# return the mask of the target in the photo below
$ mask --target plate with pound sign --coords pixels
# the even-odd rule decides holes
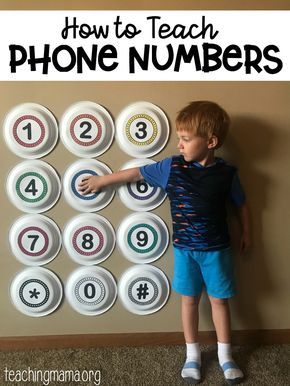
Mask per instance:
[[[55,117],[47,108],[39,104],[33,103],[25,103],[16,106],[9,111],[5,117],[3,126],[4,138],[7,145],[16,155],[23,158],[34,159],[43,157],[52,151],[56,144],[58,139],[58,125]]]
[[[91,159],[89,160],[83,159],[85,160],[79,160],[70,165],[64,173],[63,182],[63,186],[64,196],[67,202],[76,210],[84,212],[92,212],[100,210],[107,206],[113,199],[115,192],[110,186],[102,191],[95,193],[83,194],[78,190],[78,186],[84,178],[92,176],[101,176],[112,173],[111,169],[105,164],[99,161]]]
[[[112,274],[107,269],[97,266],[92,267],[80,267],[73,271],[69,277],[66,284],[66,296],[71,307],[80,314],[91,316],[102,314],[110,309],[114,305],[117,295],[117,284]]]
[[[150,157],[160,152],[165,146],[169,137],[169,123],[165,114],[161,108],[152,103],[144,101],[141,101],[130,104],[121,111],[116,120],[116,138],[118,143],[122,150],[131,156],[138,158],[143,158]]]
[[[53,260],[57,255],[61,247],[61,233],[56,223],[48,217],[37,214],[31,214],[29,215],[25,215],[17,219],[11,227],[9,233],[9,242],[11,250],[14,255],[21,263],[32,266],[38,266],[46,264]]]
[[[112,253],[115,246],[115,232],[110,222],[102,215],[88,213],[90,214],[80,214],[71,219],[64,228],[63,235],[64,245],[70,257],[79,264],[90,265],[99,264],[108,258]]]
[[[102,106],[96,103],[89,101],[80,101],[70,106],[64,113],[60,121],[60,134],[62,142],[69,151],[78,156],[84,158],[91,158],[96,157],[104,153],[111,146],[115,132],[113,120],[108,111]]]
[[[118,289],[118,293],[123,304],[126,309],[134,314],[143,315],[151,314],[160,310],[167,302],[170,292],[170,287],[168,279],[162,270],[149,264],[137,265],[131,267],[124,272],[119,280]]]
[[[8,197],[13,204],[19,209],[25,212],[32,213],[42,213],[52,208],[58,200],[61,192],[61,186],[59,176],[53,167],[44,161],[38,160],[27,160],[29,161],[24,161],[17,165],[9,172],[6,183],[6,188]]]
[[[11,301],[18,310],[24,314],[29,316],[36,317],[45,316],[55,311],[59,306],[61,302],[63,294],[62,283],[55,273],[43,267],[30,267],[23,270],[16,275],[12,281],[10,288]]]
[[[126,184],[122,185],[118,189],[118,193],[121,200],[125,206],[132,210],[137,211],[150,211],[162,204],[166,197],[166,193],[160,188],[150,186],[146,181],[142,180],[137,182],[130,182]],[[135,159],[128,162],[122,166],[121,170],[125,170],[130,168],[139,167],[147,165],[154,164],[156,161],[149,159]]]
[[[117,231],[117,240],[118,246],[125,258],[130,261],[136,263],[150,263],[160,258],[165,252],[168,246],[169,240],[169,233],[165,223],[158,215],[151,213],[132,213],[125,218],[121,223]]]

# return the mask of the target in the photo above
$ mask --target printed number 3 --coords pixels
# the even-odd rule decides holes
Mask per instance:
[[[141,121],[136,124],[137,129],[138,127],[138,132],[135,133],[137,134],[135,134],[137,138],[141,140],[146,138],[147,134],[147,130],[146,132],[147,127],[146,123]]]

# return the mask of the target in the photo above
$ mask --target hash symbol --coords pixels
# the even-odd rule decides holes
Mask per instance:
[[[30,295],[30,298],[36,297],[34,298],[38,299],[38,295],[40,295],[40,292],[37,291],[35,287],[33,290],[34,291],[29,291]]]
[[[143,299],[146,299],[146,296],[149,295],[147,283],[146,282],[143,286],[141,283],[137,289],[137,294],[139,301],[143,296]]]

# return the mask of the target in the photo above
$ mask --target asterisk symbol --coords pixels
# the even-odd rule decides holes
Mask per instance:
[[[38,299],[38,295],[40,295],[40,292],[37,291],[35,287],[33,290],[34,291],[29,291],[30,295],[30,298],[36,297],[34,298]]]

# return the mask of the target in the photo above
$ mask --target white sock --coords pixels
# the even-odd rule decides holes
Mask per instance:
[[[199,343],[186,343],[186,356],[185,367],[182,369],[181,376],[184,378],[191,379],[194,381],[200,381],[201,377],[200,373],[201,355],[200,350]],[[196,369],[194,366],[186,367],[186,365],[190,363],[190,362],[194,362],[197,364]]]
[[[218,355],[219,363],[221,367],[226,363],[229,362],[233,363],[232,367],[229,365],[227,369],[224,370],[224,375],[226,379],[227,380],[232,381],[243,378],[243,373],[237,366],[235,362],[232,357],[231,344],[229,343],[222,343],[218,342]]]

